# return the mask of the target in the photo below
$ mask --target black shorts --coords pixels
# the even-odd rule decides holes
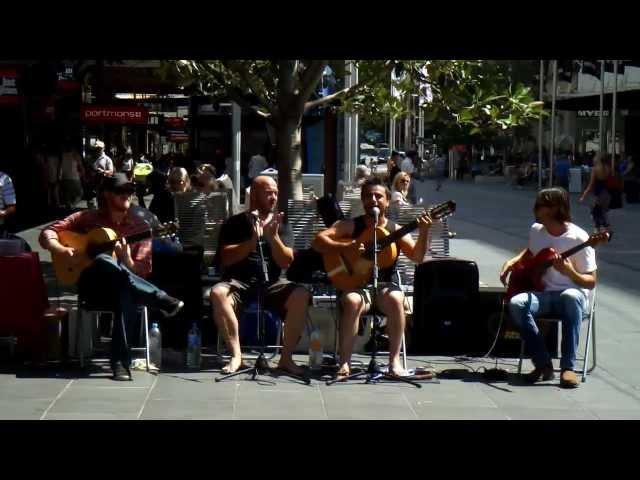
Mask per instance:
[[[298,287],[305,288],[298,284],[285,280],[280,280],[266,287],[264,294],[264,305],[265,309],[278,314],[278,315],[283,322],[287,313],[285,305],[292,292]],[[257,301],[257,288],[246,283],[233,279],[219,283],[219,285],[224,285],[229,287],[234,303],[234,310],[237,316],[242,311],[243,307],[249,304],[253,301]]]

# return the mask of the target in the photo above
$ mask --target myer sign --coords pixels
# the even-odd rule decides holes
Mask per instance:
[[[579,110],[578,113],[578,117],[599,117],[600,115],[600,111],[598,110]],[[603,113],[604,118],[609,116],[609,111],[604,109],[602,113]]]

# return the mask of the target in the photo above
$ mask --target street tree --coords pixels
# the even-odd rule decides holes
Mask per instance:
[[[164,72],[177,72],[185,84],[202,93],[228,99],[264,118],[274,128],[276,144],[276,163],[279,174],[280,210],[287,212],[287,199],[302,197],[301,171],[301,128],[303,116],[312,109],[329,108],[358,113],[373,120],[386,116],[399,118],[407,114],[407,95],[418,95],[426,99],[422,104],[427,122],[438,124],[459,134],[486,138],[503,134],[536,118],[542,113],[543,105],[532,98],[530,87],[512,81],[508,64],[502,62],[458,60],[366,60],[353,62],[359,69],[359,83],[344,89],[345,62],[324,60],[173,60],[165,63]],[[318,86],[328,64],[336,75],[337,90],[329,95],[320,96]]]

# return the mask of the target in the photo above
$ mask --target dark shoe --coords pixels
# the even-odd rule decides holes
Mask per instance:
[[[126,370],[120,361],[114,366],[112,366],[113,374],[113,380],[118,381],[132,381],[130,371]]]
[[[541,380],[544,381],[554,380],[555,376],[552,365],[540,368],[536,367],[535,369],[524,376],[524,381],[529,384],[533,384]]]
[[[173,297],[166,295],[159,298],[159,309],[167,318],[175,316],[184,306],[184,302]]]
[[[576,374],[573,370],[564,370],[561,372],[560,385],[563,388],[576,388],[579,386],[579,382],[578,378]]]

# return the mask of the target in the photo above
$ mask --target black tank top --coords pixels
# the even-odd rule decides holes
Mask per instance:
[[[354,228],[351,236],[352,240],[358,238],[367,227],[366,222],[366,215],[362,215],[354,218]],[[397,261],[397,256],[396,259],[391,267],[385,269],[379,268],[379,282],[390,282],[395,281],[394,277]],[[396,230],[396,223],[388,218],[385,226],[386,230],[392,233]],[[398,250],[399,252],[399,246],[397,242],[393,242]]]

